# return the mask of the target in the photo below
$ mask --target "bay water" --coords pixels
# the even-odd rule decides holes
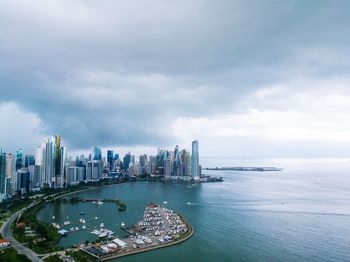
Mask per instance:
[[[133,182],[77,193],[73,195],[83,198],[110,199],[119,199],[126,203],[128,209],[124,212],[118,212],[118,206],[112,203],[105,203],[101,205],[90,203],[79,203],[75,204],[65,203],[48,204],[38,214],[38,218],[46,222],[57,222],[61,225],[68,220],[73,224],[66,227],[80,227],[79,218],[85,218],[88,229],[70,233],[57,244],[64,247],[97,239],[89,232],[103,223],[120,237],[125,234],[119,227],[121,223],[133,225],[141,218],[145,204],[152,202],[161,204],[166,201],[164,205],[185,216],[195,229],[194,237],[178,245],[121,258],[117,261],[275,261],[350,261],[350,159],[251,159],[207,158],[201,160],[204,166],[267,166],[282,167],[283,171],[275,172],[204,171],[203,173],[224,178],[224,182],[195,184],[156,182]],[[82,210],[86,215],[81,215]]]

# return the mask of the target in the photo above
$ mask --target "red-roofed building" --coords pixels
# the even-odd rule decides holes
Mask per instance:
[[[4,239],[0,239],[0,247],[6,247],[10,245],[10,242]]]

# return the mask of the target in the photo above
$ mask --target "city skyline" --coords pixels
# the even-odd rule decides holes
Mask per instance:
[[[167,180],[173,180],[198,181],[208,178],[203,177],[199,160],[199,144],[198,140],[192,141],[192,145],[191,152],[176,145],[173,151],[171,150],[158,148],[156,154],[148,155],[144,153],[137,156],[129,152],[124,155],[112,150],[108,150],[104,152],[97,146],[92,147],[89,155],[70,155],[65,145],[63,138],[59,135],[51,135],[53,136],[43,138],[41,143],[36,147],[35,154],[28,154],[22,149],[17,149],[15,155],[11,152],[4,152],[0,146],[0,202],[7,198],[18,195],[25,195],[47,189],[62,189],[77,186],[82,183],[97,182],[105,179],[110,180],[131,179],[140,178],[155,177]]]

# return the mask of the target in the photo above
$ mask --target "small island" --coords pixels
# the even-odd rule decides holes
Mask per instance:
[[[180,243],[186,240],[192,236],[194,232],[194,228],[181,216],[170,209],[157,204],[151,203],[145,207],[142,219],[136,224],[129,228],[130,227],[123,226],[122,228],[130,234],[129,236],[122,238],[111,237],[97,244],[88,244],[80,246],[80,250],[102,261],[112,259],[137,253],[149,251],[154,249],[161,248]]]

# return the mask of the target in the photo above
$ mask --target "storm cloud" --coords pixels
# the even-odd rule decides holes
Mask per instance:
[[[32,114],[40,123],[29,131],[19,117],[16,121],[23,124],[23,136],[55,134],[61,134],[69,147],[75,150],[85,149],[95,145],[106,147],[111,146],[167,146],[202,136],[197,131],[191,132],[197,128],[210,130],[210,124],[202,125],[227,116],[247,116],[251,109],[283,112],[298,109],[298,94],[309,94],[312,98],[323,97],[324,91],[347,97],[348,74],[350,70],[348,61],[350,33],[350,3],[346,1],[246,1],[90,1],[32,1],[5,0],[0,2],[0,102],[6,110],[2,113],[11,114],[9,107],[17,105],[24,113]],[[252,136],[243,122],[239,121],[238,126],[221,123],[228,128],[231,139]],[[3,127],[0,131],[0,143],[12,150],[16,137],[9,138]],[[308,103],[302,104],[304,112],[308,112]],[[261,99],[262,92],[270,94]],[[221,133],[214,132],[219,141]],[[198,126],[192,124],[204,119]],[[209,144],[205,148],[209,152]]]

